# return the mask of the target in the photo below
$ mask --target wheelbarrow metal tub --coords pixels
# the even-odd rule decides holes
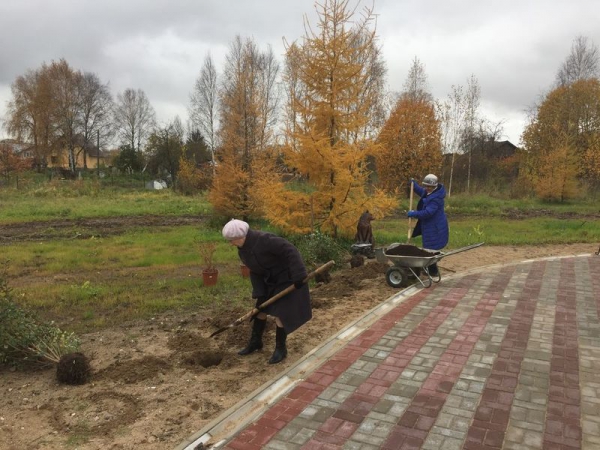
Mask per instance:
[[[431,276],[428,269],[431,265],[435,264],[443,258],[455,254],[476,248],[484,244],[482,242],[446,252],[436,251],[425,249],[421,249],[415,246],[407,246],[432,255],[430,256],[414,256],[389,254],[386,253],[403,244],[394,243],[386,248],[376,248],[375,253],[378,262],[386,264],[390,262],[393,264],[386,272],[386,280],[389,285],[393,287],[401,287],[407,280],[410,271],[423,287],[430,287],[432,283],[441,281],[441,275]],[[425,284],[413,269],[423,269],[427,277],[427,284]]]

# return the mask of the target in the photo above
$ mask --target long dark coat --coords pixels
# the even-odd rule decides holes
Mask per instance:
[[[449,236],[449,227],[447,218],[444,209],[444,201],[446,194],[444,186],[439,183],[434,191],[428,194],[426,190],[414,182],[414,191],[421,197],[417,207],[415,216],[418,220],[411,237],[422,235],[423,248],[435,250],[439,250],[443,248],[448,244]]]
[[[296,247],[287,240],[270,233],[253,230],[249,230],[243,246],[237,249],[241,260],[250,270],[250,276],[252,287],[252,297],[257,299],[256,306],[288,287],[295,281],[302,280],[307,277],[307,271],[300,254]],[[267,307],[262,311],[281,320],[285,330],[289,334],[312,318],[312,311],[308,284],[304,284],[301,288],[291,292]]]

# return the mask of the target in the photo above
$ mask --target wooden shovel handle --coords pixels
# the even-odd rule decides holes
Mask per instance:
[[[414,185],[412,180],[409,181],[410,185],[409,208],[409,211],[413,209],[413,201],[414,189]],[[410,242],[411,237],[412,233],[412,218],[410,217],[409,216],[408,221],[408,222],[407,242]]]

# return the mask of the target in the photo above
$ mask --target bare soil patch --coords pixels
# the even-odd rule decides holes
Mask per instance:
[[[0,243],[12,243],[22,241],[34,241],[52,239],[86,239],[92,237],[102,237],[121,234],[130,229],[142,227],[154,228],[159,227],[168,227],[186,225],[198,225],[206,219],[201,216],[164,216],[145,215],[141,216],[105,217],[97,218],[71,219],[29,222],[19,222],[0,225]]]
[[[128,323],[81,336],[83,352],[92,358],[92,374],[89,383],[79,386],[67,386],[56,383],[53,368],[35,371],[12,370],[0,366],[0,441],[2,449],[19,450],[26,448],[49,450],[71,448],[86,450],[129,449],[163,450],[173,448],[231,406],[274,377],[345,326],[398,291],[386,285],[384,273],[387,266],[370,259],[362,266],[351,268],[349,264],[332,274],[329,283],[321,283],[311,288],[314,318],[288,337],[288,358],[279,365],[268,365],[267,361],[274,347],[274,322],[269,320],[262,350],[243,358],[236,353],[246,343],[250,327],[246,322],[213,338],[207,337],[215,330],[234,321],[248,310],[230,310],[217,315],[212,311],[197,311],[187,315],[164,314],[145,321]],[[551,256],[564,256],[595,252],[598,246],[587,244],[523,247],[481,247],[444,258],[439,262],[442,278],[486,266]]]

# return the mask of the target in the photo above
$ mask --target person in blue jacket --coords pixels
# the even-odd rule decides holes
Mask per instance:
[[[412,233],[412,237],[422,236],[423,249],[436,250],[440,250],[448,244],[449,236],[449,230],[448,221],[444,209],[444,205],[446,193],[444,186],[438,182],[438,178],[433,174],[429,174],[423,178],[421,187],[413,178],[411,181],[415,193],[420,196],[417,209],[408,211],[407,216],[418,220]],[[436,276],[440,273],[436,264],[433,264],[427,268],[431,276]]]

